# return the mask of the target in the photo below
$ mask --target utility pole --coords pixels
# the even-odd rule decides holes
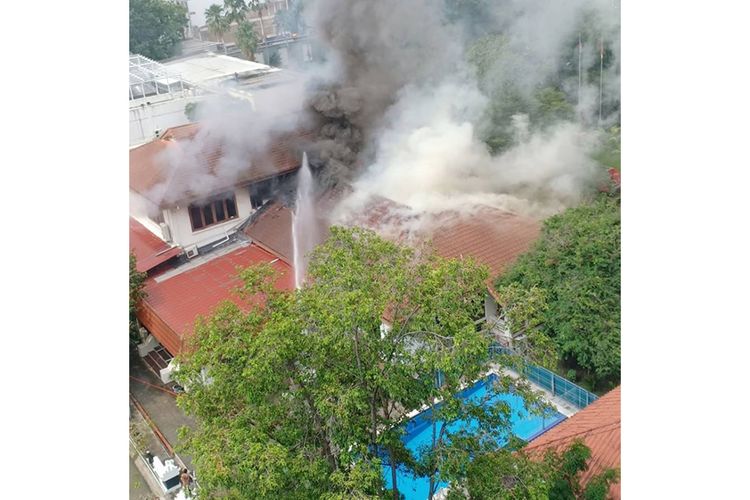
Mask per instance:
[[[582,39],[580,31],[579,33],[578,56],[578,105],[580,106],[581,95],[582,79]]]
[[[604,38],[600,38],[599,41],[599,127],[602,123],[602,91],[604,84]]]

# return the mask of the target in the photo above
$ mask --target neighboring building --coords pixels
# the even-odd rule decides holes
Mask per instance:
[[[288,10],[289,6],[287,0],[268,0],[260,2],[262,7],[260,12],[253,10],[248,11],[246,18],[253,26],[258,35],[258,39],[262,42],[269,37],[274,37],[281,34],[278,29],[275,20],[276,13],[282,10]],[[208,40],[218,42],[222,41],[216,35],[210,32],[207,26],[201,26],[199,30],[201,40]],[[230,28],[229,32],[223,34],[223,39],[226,44],[236,44],[235,32],[238,24],[233,23]]]
[[[129,104],[130,124],[129,141],[131,147],[151,141],[167,128],[184,124],[190,122],[185,112],[187,104],[199,102],[205,97],[206,92],[185,79],[177,72],[171,70],[162,64],[138,54],[130,54],[129,63]]]
[[[533,458],[541,459],[547,450],[561,452],[568,448],[574,440],[581,439],[591,452],[587,470],[581,475],[581,482],[584,486],[595,476],[607,469],[614,468],[620,468],[621,460],[621,388],[620,385],[582,410],[532,441],[526,446],[525,451]],[[609,495],[614,500],[621,500],[621,486],[619,481],[610,486]]]
[[[178,42],[174,57],[162,60],[162,63],[165,64],[172,60],[182,58],[188,57],[209,52],[222,53],[224,50],[223,46],[218,42],[200,40],[197,38],[187,38]]]
[[[130,147],[140,145],[159,137],[166,129],[190,123],[187,111],[188,105],[200,103],[212,94],[223,94],[229,97],[255,103],[253,98],[256,92],[266,92],[273,86],[286,85],[298,81],[297,75],[277,68],[227,55],[202,50],[161,62],[157,62],[138,54],[130,54],[130,77],[129,96],[130,118]]]
[[[175,74],[179,74],[187,81],[196,86],[207,87],[217,87],[228,81],[233,82],[237,79],[243,79],[252,78],[275,72],[282,71],[277,68],[273,68],[267,65],[227,55],[210,52],[203,52],[184,57],[174,58],[163,64],[166,69]]]
[[[276,24],[276,14],[281,11],[289,10],[289,2],[285,0],[268,0],[260,4],[264,6],[260,14],[252,9],[247,16],[247,20],[252,24],[257,35],[259,43],[254,57],[257,62],[269,64],[275,53],[281,66],[288,67],[312,61],[316,52],[315,46],[306,33],[293,33],[284,31]],[[198,35],[201,40],[224,44],[225,53],[243,57],[237,47],[236,32],[238,24],[234,23],[230,27],[229,31],[218,37],[205,26],[198,28]]]

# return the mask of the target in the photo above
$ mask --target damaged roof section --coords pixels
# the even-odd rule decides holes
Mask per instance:
[[[335,207],[340,200],[349,194],[349,190],[342,188],[335,192],[327,191],[315,203],[319,228],[315,228],[318,242],[322,242],[327,234],[326,229],[332,222],[347,226],[358,226],[371,229],[383,237],[402,244],[418,246],[426,242],[439,255],[446,258],[472,258],[490,268],[491,280],[503,273],[521,254],[527,251],[540,235],[541,225],[537,220],[517,214],[486,206],[477,206],[464,213],[448,211],[437,214],[426,214],[414,212],[410,208],[385,198],[375,196],[359,204],[357,209],[345,208],[346,216],[337,218]],[[256,218],[245,230],[245,234],[257,243],[284,257],[291,264],[293,260],[292,225],[293,210],[276,201]]]
[[[201,130],[198,123],[168,129],[160,138],[130,150],[130,188],[158,206],[163,206],[180,201],[213,194],[234,186],[255,182],[296,170],[301,166],[302,151],[313,136],[313,132],[301,130],[293,132],[275,134],[263,140],[249,138],[241,147],[236,144],[228,144],[227,139]]]

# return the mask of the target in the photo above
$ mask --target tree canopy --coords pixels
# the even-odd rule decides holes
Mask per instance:
[[[214,34],[216,36],[223,42],[223,35],[229,30],[230,20],[224,15],[223,6],[216,4],[211,4],[205,11],[206,24],[210,33]]]
[[[274,17],[274,22],[279,32],[295,33],[299,34],[305,32],[306,28],[305,20],[303,16],[304,8],[303,0],[288,0],[289,8],[277,11]]]
[[[529,252],[523,255],[498,281],[499,291],[511,284],[529,289],[535,287],[543,291],[546,297],[546,308],[539,322],[546,335],[554,340],[561,358],[570,366],[583,372],[579,379],[595,387],[611,387],[620,381],[620,210],[619,197],[601,195],[593,201],[565,211],[546,220],[540,238]]]
[[[459,486],[451,489],[448,500],[458,500],[466,498],[466,494],[473,500],[508,499],[529,500],[606,500],[610,485],[618,480],[619,471],[615,469],[606,469],[589,480],[586,485],[582,485],[580,479],[582,473],[587,470],[591,451],[581,440],[576,440],[566,449],[559,453],[549,449],[542,459],[532,460],[523,450],[510,447],[482,455],[469,465],[466,480]]]
[[[389,463],[394,486],[398,465],[430,478],[433,491],[440,481],[461,480],[471,457],[497,448],[491,438],[509,430],[510,409],[505,405],[485,405],[456,398],[458,389],[486,373],[491,337],[475,322],[481,317],[487,269],[469,260],[449,260],[387,242],[368,230],[331,227],[331,237],[314,251],[308,267],[308,280],[301,290],[283,293],[274,288],[275,275],[269,265],[243,269],[239,294],[249,303],[247,313],[233,303],[225,303],[211,316],[199,322],[187,354],[180,357],[177,379],[189,389],[177,402],[198,420],[197,429],[181,433],[207,496],[227,498],[372,498],[385,493],[381,465]],[[477,420],[477,433],[436,429],[432,443],[416,457],[402,444],[400,422],[408,410],[431,407],[431,425],[471,417]],[[499,384],[488,388],[488,398],[512,384],[532,411],[540,412],[545,408],[524,383],[501,375]]]
[[[183,38],[183,30],[188,22],[187,10],[181,5],[174,2],[163,0],[130,0],[129,14],[130,32],[129,49],[131,53],[137,53],[156,60],[166,59],[174,54],[176,44]]]
[[[144,290],[144,286],[147,273],[138,272],[136,268],[136,259],[135,254],[131,252],[129,260],[130,271],[129,272],[129,300],[130,306],[129,311],[130,325],[129,329],[130,333],[130,339],[131,343],[136,343],[140,342],[139,327],[136,315],[137,306],[140,301],[146,297],[146,293]]]
[[[238,26],[236,37],[238,47],[245,57],[252,59],[258,44],[259,39],[251,23],[245,20],[243,20]]]

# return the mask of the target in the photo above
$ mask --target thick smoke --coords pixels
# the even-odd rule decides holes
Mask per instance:
[[[321,86],[311,97],[311,106],[322,116],[326,123],[321,132],[320,157],[328,163],[330,181],[350,180],[357,174],[357,169],[372,160],[372,146],[377,140],[377,133],[385,111],[396,102],[399,93],[406,85],[417,84],[428,86],[439,83],[444,73],[451,70],[462,57],[460,45],[446,42],[459,36],[458,30],[442,22],[440,3],[435,0],[380,0],[376,2],[357,0],[318,0],[308,7],[306,14],[315,34],[328,49],[327,55],[336,74],[333,84]]]
[[[485,144],[478,140],[472,121],[478,117],[485,99],[479,92],[464,84],[447,82],[429,89],[406,88],[397,104],[386,115],[393,120],[383,131],[379,138],[375,161],[355,185],[357,190],[387,197],[420,211],[434,213],[444,210],[462,210],[480,204],[504,208],[536,215],[546,215],[578,201],[582,190],[593,176],[596,167],[586,154],[595,141],[595,136],[574,123],[565,122],[542,133],[529,134],[527,122],[520,117],[515,122],[519,144],[498,156],[491,156]]]
[[[323,62],[311,67],[294,84],[255,94],[255,107],[221,95],[200,109],[201,132],[191,141],[182,141],[165,158],[174,173],[159,189],[166,200],[173,191],[204,193],[229,183],[248,167],[248,159],[265,148],[275,134],[311,126],[318,137],[310,149],[311,157],[326,167],[319,177],[326,185],[353,184],[355,191],[338,210],[366,210],[372,195],[388,198],[421,213],[433,214],[447,210],[472,210],[480,204],[543,217],[580,201],[601,172],[589,157],[598,139],[597,128],[619,120],[619,3],[606,0],[476,0],[468,3],[457,0],[310,0],[304,13],[310,32],[324,56]],[[552,81],[575,105],[572,113],[540,126],[537,119],[521,112],[507,112],[499,126],[511,141],[498,154],[484,143],[489,133],[498,131],[497,117],[488,118],[490,111],[513,104],[503,96],[529,100]],[[203,168],[205,151],[221,145],[224,155],[210,175]],[[477,41],[490,40],[483,48],[481,72],[472,64]],[[606,48],[606,66],[601,74],[602,100],[598,62],[602,62],[602,48]]]
[[[307,14],[316,32],[327,44],[339,78],[311,98],[312,106],[324,119],[320,152],[335,180],[355,179],[356,195],[341,206],[364,209],[368,193],[392,199],[421,212],[434,213],[450,209],[470,210],[478,203],[534,215],[547,215],[578,202],[596,180],[598,170],[589,155],[597,142],[597,133],[588,126],[598,121],[599,87],[590,76],[578,78],[578,66],[589,69],[600,57],[601,40],[606,39],[610,59],[619,55],[619,20],[616,8],[610,1],[578,0],[564,3],[548,0],[481,2],[487,34],[499,34],[502,50],[491,54],[481,77],[466,62],[468,24],[477,20],[469,18],[445,22],[446,0],[422,0],[407,2],[392,0],[317,0]],[[505,128],[513,133],[514,145],[494,157],[482,141],[485,112],[493,97],[511,87],[526,98],[562,74],[563,90],[577,97],[575,117],[531,130],[528,115],[509,115]],[[610,104],[619,101],[619,62],[613,61],[602,78]],[[576,41],[583,28],[582,42],[579,52]],[[603,124],[617,117],[603,116]],[[358,208],[353,199],[362,201]]]
[[[148,197],[168,204],[190,196],[198,197],[212,194],[231,185],[251,168],[254,161],[263,156],[273,141],[287,133],[311,127],[306,109],[304,86],[306,81],[303,75],[298,75],[294,78],[285,78],[266,89],[259,86],[248,92],[241,92],[242,87],[230,82],[221,92],[209,96],[198,105],[196,119],[200,124],[197,133],[189,139],[176,140],[155,160],[162,164],[165,180],[153,188]]]

